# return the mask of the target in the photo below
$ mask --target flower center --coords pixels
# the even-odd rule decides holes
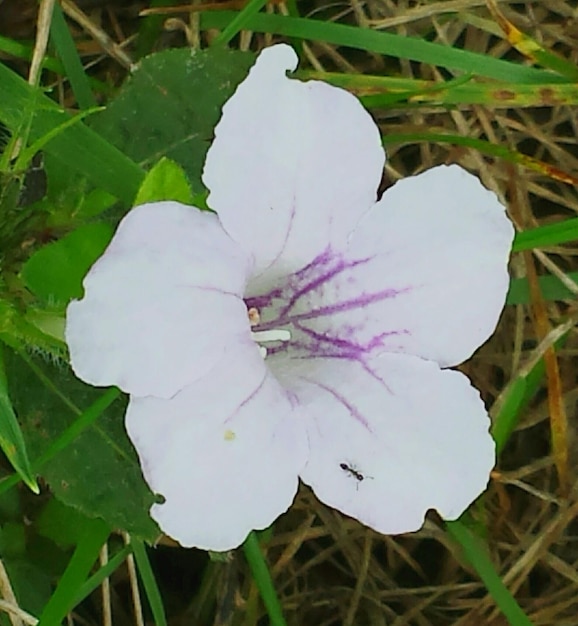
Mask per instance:
[[[252,339],[259,345],[259,351],[263,359],[265,359],[267,355],[267,349],[259,344],[270,342],[285,342],[290,341],[291,337],[290,331],[283,329],[272,329],[268,330],[251,332]],[[260,317],[259,310],[255,307],[248,308],[248,315],[250,326],[254,327],[260,324]]]

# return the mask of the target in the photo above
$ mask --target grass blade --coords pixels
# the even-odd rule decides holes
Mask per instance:
[[[55,2],[53,13],[51,27],[51,39],[61,60],[79,106],[82,109],[89,109],[98,105],[93,94],[87,77],[85,73],[73,39],[68,28],[59,4]]]
[[[551,246],[578,240],[578,218],[572,218],[557,223],[539,227],[519,233],[516,236],[513,247],[513,251],[517,252],[534,248]]]
[[[8,388],[4,364],[3,349],[0,344],[0,447],[20,477],[29,488],[35,493],[39,494],[39,488],[34,476],[29,460],[23,435],[11,403],[8,392]]]
[[[38,622],[38,626],[60,626],[61,622],[74,606],[80,590],[83,586],[91,569],[98,557],[101,548],[110,534],[110,528],[101,519],[93,519],[86,527],[66,568],[57,586],[55,591],[46,605]]]
[[[78,593],[74,601],[74,605],[77,605],[81,602],[103,583],[104,580],[109,577],[120,567],[127,557],[132,551],[131,546],[129,545],[124,547],[102,567],[84,583],[78,591]]]
[[[533,62],[556,72],[574,82],[578,81],[578,67],[572,62],[566,60],[555,53],[547,50],[536,41],[520,31],[508,20],[499,9],[495,0],[487,0],[488,7],[492,15],[506,36],[509,43],[521,53]]]
[[[0,51],[8,55],[28,61],[31,60],[33,52],[33,46],[0,35]],[[44,68],[62,75],[64,74],[64,68],[60,60],[45,55],[43,66]]]
[[[538,281],[544,299],[549,300],[560,300],[575,299],[574,294],[555,276],[539,276]],[[526,278],[511,279],[506,303],[509,305],[522,304],[526,304],[530,302],[530,295],[528,282]],[[578,283],[578,272],[570,272],[565,275],[571,280]]]
[[[56,156],[73,171],[84,175],[96,185],[123,201],[127,205],[131,205],[133,200],[144,177],[144,171],[133,161],[95,132],[80,122],[66,128],[48,142],[45,149]],[[27,116],[31,103],[36,103],[30,136],[31,141],[39,139],[70,119],[67,113],[60,109],[54,102],[26,83],[23,79],[0,63],[0,120],[16,135],[28,121]]]
[[[298,38],[323,41],[337,45],[365,50],[398,58],[408,59],[476,75],[514,83],[565,83],[571,81],[549,71],[532,68],[494,58],[485,55],[426,41],[421,39],[313,19],[288,17],[270,14],[256,14],[245,25],[247,29]],[[201,14],[202,29],[225,29],[239,12],[222,11],[212,11]]]
[[[493,564],[481,540],[475,536],[460,520],[446,522],[446,528],[449,534],[461,547],[466,558],[475,569],[482,581],[511,626],[532,626],[532,623],[511,594],[494,568]]]
[[[251,570],[255,582],[259,590],[268,614],[271,626],[286,626],[281,606],[267,564],[260,547],[256,533],[253,530],[248,536],[243,545],[244,553]]]
[[[382,138],[385,145],[417,142],[424,141],[440,143],[448,143],[472,148],[484,154],[502,159],[548,176],[553,179],[570,184],[578,185],[578,178],[571,175],[544,162],[501,145],[484,140],[470,137],[442,132],[436,132],[436,128],[429,131],[419,131],[407,133],[394,133],[388,134]]]
[[[161,595],[144,546],[143,542],[131,537],[131,545],[144,588],[153,614],[154,622],[156,626],[167,626],[165,611]]]
[[[151,52],[158,36],[161,34],[166,17],[162,14],[157,14],[153,15],[149,15],[143,19],[140,23],[136,48],[135,58],[140,59]],[[153,8],[169,7],[174,4],[174,0],[150,0],[148,7]]]
[[[578,104],[578,84],[570,83],[533,85],[521,83],[485,82],[469,80],[467,75],[452,80],[440,81],[406,78],[395,76],[382,76],[363,74],[344,74],[311,70],[300,70],[295,73],[298,78],[320,80],[346,89],[357,95],[367,108],[378,107],[386,107],[399,102],[404,102],[411,106],[422,105],[437,106],[482,104],[497,108],[568,105]]]
[[[212,45],[227,45],[240,31],[244,29],[253,16],[259,13],[268,0],[249,0],[242,10],[235,15],[231,21],[222,31],[217,38],[213,41]]]
[[[32,469],[33,473],[39,472],[43,465],[52,459],[55,455],[66,447],[85,429],[92,425],[110,404],[122,393],[117,388],[110,388],[102,396],[80,415],[78,419],[55,440],[45,453],[32,463]],[[0,480],[0,495],[18,483],[20,479],[20,475],[16,474]]]

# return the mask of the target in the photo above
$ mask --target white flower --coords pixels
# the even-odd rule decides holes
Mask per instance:
[[[296,67],[297,57],[290,47],[281,44],[263,51],[248,76],[224,108],[203,172],[214,214],[169,201],[138,206],[123,219],[110,246],[85,277],[85,298],[68,306],[67,335],[73,368],[79,377],[95,386],[117,385],[131,396],[125,424],[139,454],[146,482],[166,499],[150,511],[163,530],[184,545],[224,551],[240,544],[251,529],[263,529],[291,505],[300,477],[322,501],[384,534],[418,530],[429,507],[437,509],[444,518],[455,519],[485,487],[495,458],[487,414],[478,393],[463,374],[447,369],[465,360],[494,330],[508,287],[507,262],[514,231],[496,197],[459,166],[443,166],[399,182],[375,203],[384,161],[379,132],[369,115],[351,94],[318,81],[300,82],[284,75]]]

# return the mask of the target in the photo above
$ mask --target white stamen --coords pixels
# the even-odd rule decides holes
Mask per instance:
[[[289,341],[291,337],[290,331],[281,329],[276,329],[272,330],[252,332],[251,334],[253,339],[258,343],[276,341]]]
[[[252,339],[258,344],[265,342],[282,341],[289,341],[291,337],[291,331],[280,329],[279,329],[265,331],[251,332]],[[259,344],[258,347],[259,351],[263,359],[265,359],[267,355],[267,349]]]
[[[258,344],[276,341],[289,341],[291,337],[290,331],[282,329],[275,329],[273,330],[251,332],[252,339]],[[248,311],[249,322],[251,327],[257,326],[260,322],[260,311],[255,307],[250,307]],[[267,355],[267,349],[259,344],[258,346],[259,352],[263,359],[265,359]]]

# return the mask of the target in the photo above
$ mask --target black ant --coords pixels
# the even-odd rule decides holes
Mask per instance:
[[[359,482],[363,481],[365,477],[355,468],[350,466],[347,464],[342,462],[339,467],[350,475],[356,478]]]
[[[344,471],[350,476],[354,477],[358,481],[355,489],[358,489],[359,485],[365,478],[372,479],[374,478],[371,476],[365,476],[360,472],[353,466],[351,466],[343,462],[338,465]]]

